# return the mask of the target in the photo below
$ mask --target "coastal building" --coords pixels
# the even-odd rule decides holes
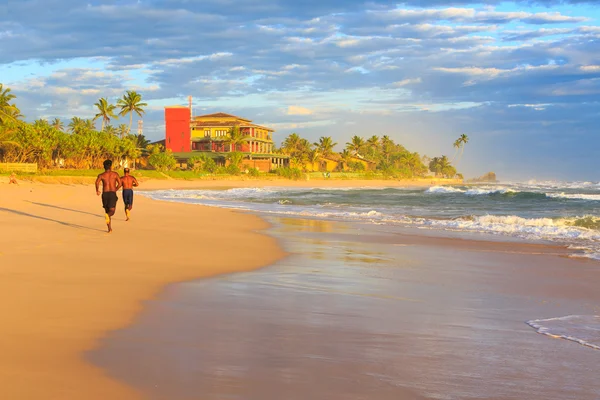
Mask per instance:
[[[191,117],[191,107],[179,106],[166,106],[165,111],[165,147],[173,151],[174,155],[181,163],[201,153],[207,154],[219,163],[226,164],[228,153],[235,152],[240,152],[244,154],[243,166],[257,168],[262,171],[268,171],[281,166],[289,166],[289,156],[274,153],[273,129],[253,123],[251,120],[222,112]],[[235,140],[236,135],[239,139]]]

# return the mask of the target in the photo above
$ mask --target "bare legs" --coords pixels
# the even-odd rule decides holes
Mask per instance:
[[[115,212],[115,208],[111,208],[109,209],[105,209],[105,218],[108,230],[108,234],[112,232],[111,222],[111,218],[114,214]]]
[[[129,221],[130,219],[130,212],[132,209],[132,205],[130,204],[125,204],[125,209],[126,221]]]

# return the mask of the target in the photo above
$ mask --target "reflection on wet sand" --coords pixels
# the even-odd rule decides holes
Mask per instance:
[[[478,247],[457,240],[453,247],[447,239],[419,238],[407,235],[366,231],[357,226],[329,222],[284,218],[273,220],[273,234],[282,237],[287,251],[293,254],[278,265],[258,271],[171,286],[159,299],[150,303],[135,325],[113,334],[89,357],[116,377],[142,389],[150,399],[408,399],[426,398],[447,399],[522,399],[534,397],[549,399],[600,399],[600,389],[595,372],[599,352],[536,334],[523,321],[557,315],[595,313],[600,298],[594,284],[597,271],[589,263],[552,256],[557,249],[510,243],[513,253],[507,253],[505,244],[482,244]]]

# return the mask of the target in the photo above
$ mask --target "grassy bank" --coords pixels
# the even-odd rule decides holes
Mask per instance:
[[[239,175],[219,174],[201,173],[193,171],[181,170],[160,172],[155,170],[136,170],[131,172],[139,181],[154,180],[184,180],[188,181],[203,180],[287,180],[291,179],[272,173],[261,173],[255,176],[244,174]],[[82,184],[89,184],[94,182],[96,178],[103,170],[85,170],[58,169],[41,171],[34,173],[16,173],[17,180],[31,181],[45,183]],[[305,173],[293,180],[316,180],[320,181],[333,180],[377,180],[427,182],[428,180],[432,184],[453,184],[463,182],[457,179],[443,179],[430,177],[407,179],[400,179],[374,172],[359,172],[355,173],[345,172],[332,172],[327,176],[320,172]],[[11,173],[0,171],[0,175],[6,176]]]

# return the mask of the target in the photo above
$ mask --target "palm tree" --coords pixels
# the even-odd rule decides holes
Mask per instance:
[[[64,123],[58,118],[54,118],[50,124],[54,129],[58,130],[63,131],[64,127]]]
[[[290,155],[298,151],[300,145],[301,139],[299,135],[295,133],[292,133],[285,139],[282,145],[282,149],[284,153]]]
[[[462,144],[460,138],[456,140],[455,140],[453,144],[453,146],[455,149],[454,156],[453,154],[452,160],[454,160],[458,154]]]
[[[15,105],[10,103],[10,102],[17,97],[11,93],[11,88],[4,88],[2,84],[0,84],[0,123],[4,123],[8,121],[13,121],[21,116],[20,111]]]
[[[10,101],[11,101],[17,97],[14,94],[10,93],[12,89],[8,88],[4,88],[2,84],[0,82],[0,106],[4,106],[10,103]]]
[[[359,155],[360,151],[365,147],[365,142],[363,138],[356,135],[351,138],[351,142],[346,143],[346,149],[350,151],[355,155]]]
[[[134,91],[127,91],[123,98],[118,100],[117,104],[120,108],[119,116],[124,116],[128,114],[130,115],[130,120],[128,132],[129,134],[131,131],[133,113],[135,112],[140,118],[145,111],[142,107],[147,107],[148,104],[141,102],[142,98],[141,94]]]
[[[110,123],[111,118],[119,118],[114,114],[116,106],[112,104],[110,104],[106,98],[101,98],[98,102],[93,105],[97,107],[98,112],[93,119],[94,121],[99,118],[102,118],[101,132],[102,130],[103,132],[105,124]]]
[[[121,124],[116,128],[117,130],[117,134],[118,134],[121,139],[130,133],[129,130],[128,126],[125,124]]]
[[[457,140],[455,141],[453,145],[457,150],[460,149],[460,154],[457,160],[457,165],[460,160],[461,159],[464,152],[464,147],[469,141],[469,137],[465,134],[461,134]]]
[[[339,143],[334,143],[331,137],[320,137],[318,142],[314,143],[314,145],[323,157],[327,157],[331,155],[333,151],[333,148]]]
[[[349,150],[346,149],[341,152],[340,153],[341,166],[341,170],[344,170],[348,165],[353,155],[352,154]]]
[[[85,129],[85,120],[82,119],[78,117],[73,117],[70,122],[68,126],[68,130],[72,133],[78,133]]]
[[[83,128],[89,130],[96,130],[96,128],[95,123],[93,119],[87,119],[83,120]]]
[[[461,134],[460,139],[462,143],[461,150],[461,154],[459,159],[460,161],[460,157],[461,159],[464,152],[464,148],[465,146],[469,141],[469,137],[465,134]]]
[[[138,134],[140,135],[135,135],[136,148],[141,149],[145,150],[151,142],[147,139],[145,137],[143,134]]]
[[[241,131],[239,125],[234,125],[229,131],[227,139],[229,143],[231,152],[237,151],[239,145],[240,145],[246,141],[249,136]]]
[[[379,137],[375,135],[372,136],[372,137],[367,140],[367,145],[373,150],[377,150],[379,146]]]
[[[47,120],[41,118],[39,119],[38,119],[33,122],[33,126],[37,128],[44,128],[50,126]]]
[[[115,135],[117,134],[117,130],[114,126],[110,125],[106,125],[104,128],[103,132],[113,135]]]

